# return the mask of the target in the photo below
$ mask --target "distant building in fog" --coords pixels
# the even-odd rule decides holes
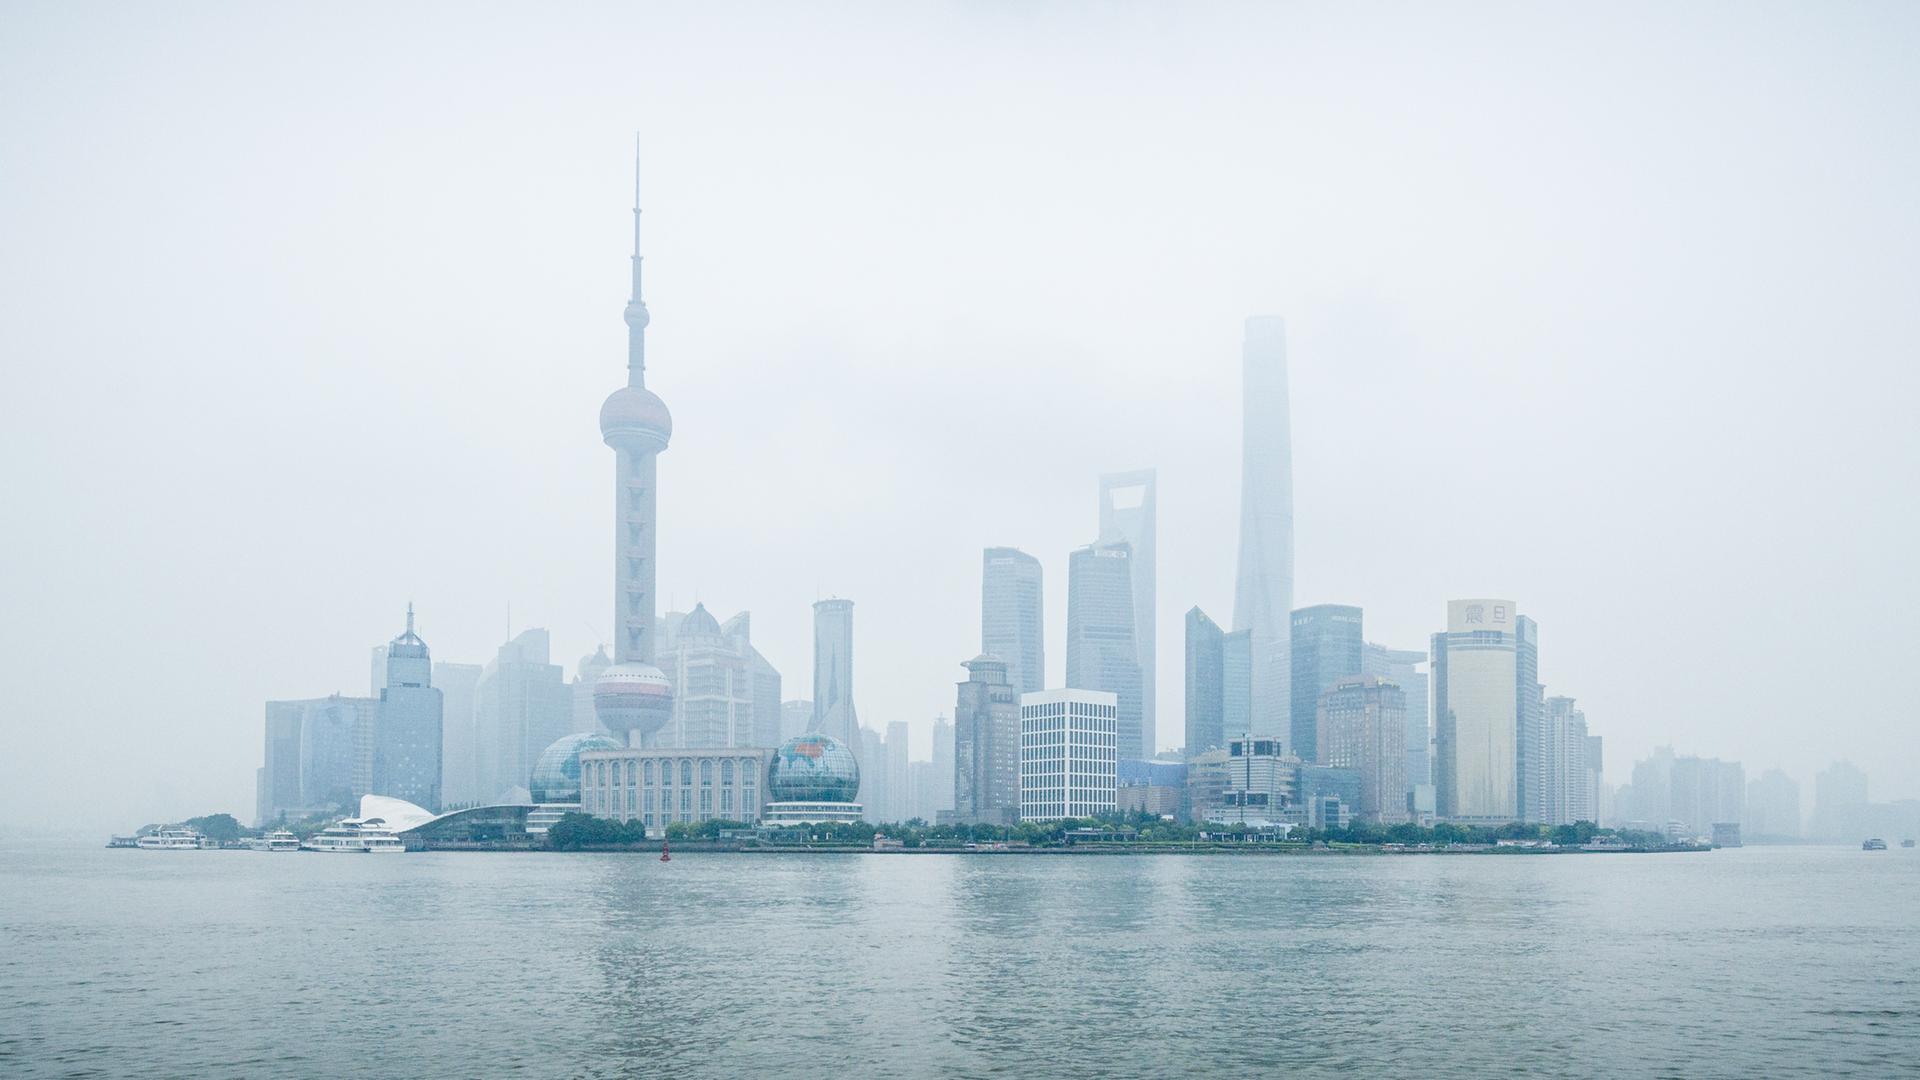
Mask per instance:
[[[1315,744],[1325,765],[1354,769],[1360,776],[1357,798],[1350,809],[1353,816],[1366,821],[1393,824],[1408,820],[1405,741],[1405,693],[1398,685],[1375,675],[1343,678],[1322,694],[1317,705],[1318,721]]]
[[[1744,771],[1740,763],[1693,757],[1682,757],[1674,759],[1670,781],[1670,820],[1685,826],[1687,836],[1710,836],[1715,823],[1739,823],[1743,822],[1746,785]]]
[[[742,611],[722,625],[698,602],[692,612],[669,622],[670,632],[660,637],[654,662],[674,688],[672,719],[653,741],[659,747],[775,747],[780,741],[780,676],[750,642],[750,615]]]
[[[1242,454],[1239,540],[1233,618],[1234,630],[1250,632],[1251,733],[1286,738],[1290,736],[1290,616],[1293,606],[1293,510],[1286,329],[1284,318],[1250,317],[1244,323],[1242,387]],[[1237,731],[1229,708],[1229,731]]]
[[[1020,692],[1009,682],[1007,665],[997,657],[983,654],[964,664],[970,676],[958,684],[953,730],[953,792],[952,821],[961,824],[1011,825],[1017,822],[1020,810],[1019,785],[1020,751]]]
[[[256,816],[261,824],[310,816],[316,813],[350,811],[372,786],[373,756],[380,704],[377,698],[355,698],[335,694],[324,698],[265,702],[263,767],[256,773],[261,787],[256,796]]]
[[[1221,694],[1223,730],[1229,732],[1252,730],[1253,716],[1253,646],[1251,630],[1243,629],[1228,632],[1222,636],[1222,689]]]
[[[1104,474],[1099,477],[1099,539],[1103,542],[1125,541],[1132,554],[1129,564],[1132,586],[1131,604],[1134,624],[1135,659],[1141,672],[1141,759],[1152,757],[1157,741],[1156,702],[1157,532],[1157,475],[1154,468],[1134,471]]]
[[[532,768],[542,751],[569,732],[573,724],[572,694],[561,667],[550,662],[550,640],[546,629],[528,629],[500,647],[493,661],[486,665],[474,691],[477,736],[477,774],[481,801],[496,801],[516,789],[527,788]]]
[[[1187,775],[1181,815],[1183,820],[1193,823],[1203,823],[1210,820],[1220,820],[1215,816],[1223,803],[1223,794],[1231,784],[1232,775],[1230,754],[1227,747],[1187,755]]]
[[[813,701],[805,700],[790,700],[781,703],[780,727],[781,743],[810,731],[814,713]]]
[[[1799,784],[1778,768],[1768,770],[1748,784],[1746,796],[1747,810],[1747,836],[1754,838],[1798,838],[1801,834],[1801,792]]]
[[[413,610],[409,603],[405,631],[386,648],[386,678],[379,696],[378,721],[375,730],[371,793],[399,798],[428,810],[439,811],[442,798],[443,694],[431,686],[431,658],[427,644],[415,633]]]
[[[943,716],[937,716],[933,723],[932,734],[933,738],[928,787],[928,800],[924,805],[925,812],[921,815],[928,823],[935,822],[942,812],[951,812],[954,806],[955,756],[955,725]]]
[[[1526,615],[1515,618],[1515,775],[1516,787],[1515,804],[1520,820],[1532,823],[1544,823],[1547,819],[1549,781],[1548,776],[1544,698],[1544,687],[1539,683],[1538,624]]]
[[[253,811],[260,824],[324,813],[341,813],[364,795],[372,782],[372,738],[381,706],[377,698],[347,698],[334,693],[327,698],[287,701],[268,701],[265,749]]]
[[[1033,692],[1045,687],[1042,568],[1038,559],[1016,548],[992,547],[983,552],[982,599],[982,653],[1000,658],[1006,664],[1009,680],[1018,692]]]
[[[1359,770],[1347,767],[1303,764],[1299,768],[1297,822],[1314,828],[1341,829],[1348,827],[1356,815],[1356,807],[1361,803],[1364,781]]]
[[[1556,825],[1598,820],[1598,761],[1589,761],[1590,742],[1585,716],[1571,697],[1555,696],[1544,699],[1545,761],[1545,824]]]
[[[881,733],[862,726],[857,731],[854,752],[859,771],[859,799],[864,809],[864,820],[877,823],[887,821],[891,795],[888,784],[885,739]]]
[[[1186,788],[1189,770],[1185,761],[1149,760],[1117,763],[1116,810],[1121,813],[1141,812],[1164,817],[1179,817],[1186,804]]]
[[[1368,641],[1363,649],[1362,674],[1379,676],[1395,683],[1405,694],[1406,716],[1405,752],[1408,789],[1432,783],[1430,754],[1431,732],[1429,717],[1429,682],[1427,674],[1417,669],[1429,661],[1428,653],[1420,650],[1398,650]]]
[[[1184,651],[1184,753],[1190,755],[1224,745],[1225,737],[1224,708],[1224,631],[1196,605],[1185,616]]]
[[[910,726],[904,721],[890,721],[886,728],[885,765],[889,801],[886,818],[877,820],[904,821],[914,816],[913,790],[911,781]]]
[[[1298,609],[1291,613],[1291,727],[1288,749],[1306,763],[1322,762],[1324,756],[1317,747],[1318,707],[1321,695],[1342,680],[1362,675],[1364,650],[1361,608],[1351,606],[1327,604]]]
[[[1142,672],[1138,657],[1133,610],[1132,549],[1123,541],[1095,544],[1072,552],[1069,558],[1066,679],[1070,688],[1113,693],[1117,701],[1118,756],[1123,760],[1137,760],[1152,756],[1151,738],[1144,728]]]
[[[1746,788],[1744,771],[1739,763],[1692,756],[1676,756],[1670,747],[1661,747],[1634,765],[1631,786],[1622,790],[1618,815],[1624,826],[1665,832],[1678,837],[1709,837],[1714,823],[1743,823]]]
[[[852,647],[852,600],[833,598],[814,603],[814,658],[813,691],[814,713],[811,731],[834,737],[858,756],[860,743],[859,726],[853,698]]]
[[[483,670],[481,665],[440,661],[434,661],[431,672],[432,684],[442,692],[443,710],[442,743],[442,805],[465,805],[480,802],[483,797],[478,778],[477,739],[475,728],[474,692]]]
[[[596,712],[593,693],[596,680],[613,664],[603,645],[598,646],[595,653],[581,658],[576,667],[576,674],[569,687],[572,700],[572,712],[571,733],[599,731],[610,734],[600,723]]]
[[[1810,838],[1856,842],[1870,836],[1872,829],[1867,775],[1849,761],[1837,761],[1815,776],[1813,810],[1808,831]]]

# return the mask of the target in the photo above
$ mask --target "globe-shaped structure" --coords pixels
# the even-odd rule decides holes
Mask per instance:
[[[542,752],[533,769],[529,786],[532,801],[538,804],[575,803],[580,801],[581,771],[580,755],[583,751],[621,749],[621,743],[604,734],[593,732],[571,734],[556,740]]]
[[[656,395],[643,387],[627,386],[616,390],[604,401],[599,417],[604,441],[613,448],[641,452],[657,452],[667,447],[672,431],[671,416],[664,402]]]
[[[860,785],[858,764],[852,752],[838,740],[822,734],[807,734],[788,740],[776,750],[770,764],[767,791],[772,802],[851,803],[857,799]]]
[[[654,666],[625,661],[607,668],[594,680],[593,697],[596,717],[603,728],[628,738],[630,745],[634,736],[645,737],[656,733],[668,723],[673,714],[673,689],[666,676]]]

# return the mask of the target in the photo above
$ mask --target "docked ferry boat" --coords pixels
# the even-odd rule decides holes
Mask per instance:
[[[285,830],[275,830],[260,837],[247,840],[249,850],[277,852],[294,852],[300,849],[299,839],[292,833]]]
[[[192,829],[180,826],[161,828],[152,834],[139,837],[134,844],[138,848],[148,850],[197,850],[214,846],[213,842]]]
[[[325,852],[378,853],[399,853],[405,851],[404,842],[382,824],[374,824],[354,819],[346,819],[311,837],[304,846],[307,850]]]

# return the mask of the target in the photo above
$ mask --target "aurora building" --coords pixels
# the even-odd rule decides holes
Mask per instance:
[[[1448,631],[1432,636],[1435,737],[1435,770],[1437,813],[1444,819],[1473,824],[1496,824],[1519,820],[1517,772],[1518,707],[1521,697],[1518,660],[1520,619],[1511,600],[1471,599],[1448,602]]]

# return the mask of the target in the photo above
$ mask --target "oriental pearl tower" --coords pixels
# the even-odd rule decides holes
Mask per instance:
[[[598,723],[634,746],[645,745],[672,718],[673,690],[663,673],[654,666],[655,598],[656,457],[668,445],[673,424],[665,403],[645,386],[644,334],[650,318],[642,297],[638,154],[636,149],[633,253],[631,257],[631,295],[624,312],[629,337],[627,384],[613,392],[601,407],[599,419],[604,442],[616,452],[614,564],[615,662],[598,677],[592,690]]]

